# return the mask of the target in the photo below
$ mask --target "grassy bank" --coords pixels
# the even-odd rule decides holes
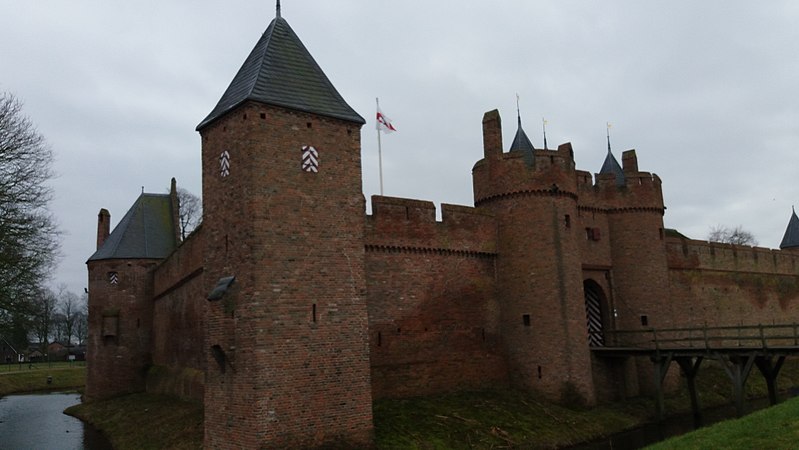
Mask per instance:
[[[550,448],[567,446],[604,437],[653,420],[654,402],[649,398],[639,398],[593,408],[565,407],[551,403],[533,394],[507,389],[496,389],[398,400],[379,400],[374,403],[374,417],[376,444],[379,449],[518,448]],[[91,423],[101,430],[118,449],[139,448],[166,448],[195,449],[201,447],[203,434],[201,405],[184,402],[168,397],[144,394],[135,394],[103,402],[90,403],[71,408],[68,412]],[[697,381],[703,408],[731,403],[731,384],[720,366],[709,364],[701,370]],[[676,395],[666,399],[666,410],[671,415],[690,413],[690,403],[684,388]],[[779,386],[799,385],[799,362],[788,361],[779,378]],[[765,397],[766,387],[758,373],[752,373],[747,384],[748,398]],[[781,432],[783,426],[799,430],[799,426],[790,421],[790,415],[799,413],[798,403],[796,409],[784,414],[785,424],[779,428],[758,426],[763,429]],[[721,445],[691,447],[678,444],[675,448],[717,448]],[[769,445],[756,445],[762,449]]]
[[[66,363],[60,363],[49,366],[45,363],[34,365],[30,368],[26,364],[21,367],[14,365],[10,368],[3,366],[0,370],[0,396],[16,393],[46,390],[69,389],[80,389],[85,385],[86,373],[86,365],[70,365]],[[48,377],[52,377],[51,384],[47,382]]]
[[[730,450],[739,449],[787,449],[799,447],[799,398],[794,398],[771,408],[759,411],[740,419],[722,422],[708,428],[698,430],[688,434],[672,438],[647,448],[651,450],[665,450],[702,449],[713,450],[721,448]]]
[[[65,412],[91,424],[105,435],[116,450],[151,448],[166,448],[178,450],[190,450],[202,448],[203,432],[203,413],[201,404],[182,401],[166,396],[150,394],[133,394],[105,401],[86,403],[68,408]]]

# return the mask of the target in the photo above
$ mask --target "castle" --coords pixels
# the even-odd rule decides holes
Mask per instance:
[[[278,11],[214,109],[197,127],[201,136],[203,224],[182,242],[178,230],[178,203],[173,179],[171,195],[142,194],[111,233],[109,211],[99,211],[96,252],[89,258],[89,318],[87,398],[101,399],[136,391],[163,392],[204,402],[205,448],[314,447],[337,441],[368,448],[373,441],[372,404],[374,399],[503,386],[535,391],[556,400],[578,396],[588,404],[647,393],[653,378],[648,363],[635,358],[599,359],[590,349],[603,345],[605,331],[688,326],[797,321],[799,219],[793,214],[780,250],[695,241],[664,228],[661,180],[657,175],[639,170],[636,151],[623,152],[620,165],[610,150],[598,175],[577,169],[571,144],[536,150],[521,127],[505,153],[498,111],[487,112],[482,119],[484,156],[473,168],[474,206],[441,205],[441,222],[431,201],[372,196],[372,215],[367,215],[362,189],[360,130],[366,121],[345,102]]]

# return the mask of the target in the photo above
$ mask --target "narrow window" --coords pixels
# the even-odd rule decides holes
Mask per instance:
[[[542,379],[542,367],[540,365],[536,367],[538,368],[537,369],[538,379]]]
[[[570,215],[566,214],[565,217],[565,225],[566,229],[570,229],[571,228],[571,224]]]
[[[311,122],[307,122],[307,128],[310,128],[308,129],[312,128],[312,124]]]
[[[486,339],[485,332],[485,328],[482,328],[482,341],[485,341]]]
[[[247,114],[245,114],[247,113],[243,114],[243,120],[246,120],[247,118]]]
[[[317,322],[317,306],[314,302],[314,304],[312,304],[312,322],[315,323]]]
[[[641,325],[644,326],[648,326],[648,316],[646,315],[641,315],[640,317]]]
[[[377,345],[378,347],[382,346],[382,334],[383,333],[379,332],[377,334]]]
[[[522,316],[523,320],[523,324],[526,328],[527,327],[531,326],[530,315],[531,314],[525,314]]]
[[[266,118],[266,114],[264,113],[260,113],[260,117],[261,119],[265,119]]]

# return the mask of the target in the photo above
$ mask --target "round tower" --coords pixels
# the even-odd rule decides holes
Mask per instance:
[[[207,239],[203,270],[208,290],[206,343],[207,367],[205,390],[205,446],[209,448],[312,448],[333,443],[368,448],[372,441],[371,394],[364,270],[364,224],[365,202],[361,189],[360,130],[365,121],[346,104],[284,19],[277,14],[212,112],[197,127],[202,139],[203,227]]]
[[[114,230],[110,232],[110,213],[103,208],[98,215],[97,250],[88,260],[88,290],[89,332],[87,340],[87,358],[89,362],[85,395],[91,399],[100,399],[144,390],[146,370],[151,361],[150,345],[153,313],[152,269],[177,247],[177,229],[174,219],[177,206],[174,194],[167,195],[142,193]]]
[[[639,329],[643,327],[666,328],[672,326],[669,293],[668,271],[663,220],[665,209],[662,196],[661,181],[657,175],[639,171],[635,150],[623,152],[621,168],[609,151],[608,157],[613,159],[615,170],[602,170],[597,176],[596,186],[601,204],[607,212],[610,240],[615,303],[615,322],[618,329]]]
[[[501,311],[501,329],[512,385],[522,388],[537,390],[556,400],[594,402],[590,356],[587,341],[586,318],[578,240],[580,232],[575,225],[577,216],[577,181],[571,144],[563,144],[556,150],[534,149],[519,123],[515,139],[508,153],[502,151],[501,120],[498,111],[490,111],[483,118],[484,158],[473,169],[475,207],[491,211],[498,223],[497,290]]]

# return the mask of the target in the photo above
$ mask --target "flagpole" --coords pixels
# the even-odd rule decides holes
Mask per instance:
[[[381,141],[380,130],[379,126],[376,126],[377,135],[378,143],[379,167],[379,174],[380,192],[380,196],[383,196],[383,185],[382,162],[382,148]],[[376,108],[379,113],[379,100],[376,96]]]

